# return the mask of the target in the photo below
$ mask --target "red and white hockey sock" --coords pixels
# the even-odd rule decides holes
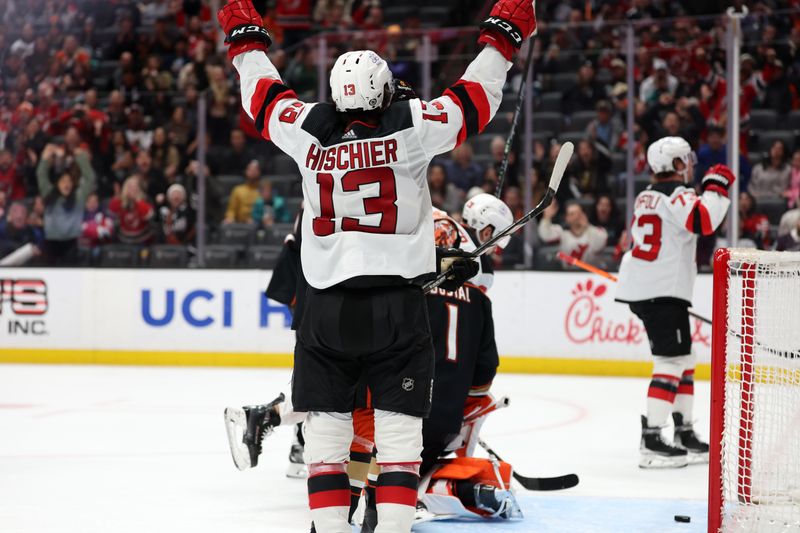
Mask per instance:
[[[691,423],[693,416],[694,388],[694,379],[695,369],[691,368],[684,371],[678,386],[674,407],[674,411],[682,415],[685,423]]]
[[[670,369],[662,368],[654,368],[654,372],[648,389],[647,406],[647,416],[648,426],[653,427],[664,427],[667,423],[671,415],[680,379],[680,374],[665,373]]]
[[[318,533],[353,533],[348,518],[350,506],[350,484],[344,463],[332,464],[317,463],[308,465],[309,473],[308,484],[309,504],[312,520]]]
[[[409,533],[414,520],[417,498],[417,490],[419,479],[419,463],[411,464],[382,464],[381,473],[378,477],[375,496],[377,505],[378,523],[375,533]]]

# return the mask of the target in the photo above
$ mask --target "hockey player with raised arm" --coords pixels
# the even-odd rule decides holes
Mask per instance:
[[[434,273],[457,266],[449,281],[457,284],[474,275],[478,265],[462,252],[452,251],[439,258],[434,247],[430,196],[426,181],[426,171],[432,157],[451,150],[469,136],[481,132],[500,107],[502,90],[514,51],[535,32],[536,24],[532,0],[500,0],[483,26],[479,40],[486,45],[459,80],[439,98],[427,103],[417,99],[391,105],[392,76],[387,63],[372,51],[347,52],[338,58],[331,73],[331,93],[335,104],[301,102],[284,82],[266,55],[271,40],[250,0],[233,0],[218,12],[233,64],[239,74],[243,106],[260,133],[297,162],[302,176],[305,209],[301,261],[309,286],[298,325],[292,396],[295,411],[308,412],[305,427],[305,460],[309,470],[308,491],[312,519],[320,533],[348,533],[349,483],[345,468],[353,433],[352,413],[359,377],[364,376],[375,408],[375,436],[381,473],[377,481],[378,533],[409,532],[414,516],[422,439],[422,418],[428,414],[433,373],[433,350],[421,284]]]
[[[691,331],[688,311],[691,301],[697,271],[695,259],[697,235],[711,235],[724,220],[730,204],[727,194],[736,177],[725,165],[713,165],[702,179],[700,196],[689,184],[693,182],[694,155],[688,142],[678,137],[665,137],[653,143],[647,151],[647,160],[654,176],[654,183],[638,195],[635,202],[631,232],[633,248],[623,256],[615,300],[629,304],[630,308],[644,323],[654,360],[653,373],[647,396],[647,415],[641,418],[642,428],[640,468],[670,468],[686,466],[690,462],[707,462],[709,446],[698,439],[693,429],[693,400],[695,357],[692,353]],[[668,423],[671,414],[675,427],[673,443],[664,440],[662,430]]]

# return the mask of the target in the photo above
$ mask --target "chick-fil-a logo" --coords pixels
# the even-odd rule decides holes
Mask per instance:
[[[639,321],[632,316],[625,322],[616,322],[603,316],[603,310],[599,303],[599,299],[608,291],[605,284],[595,284],[592,280],[588,280],[584,283],[578,283],[572,291],[573,299],[566,313],[564,325],[567,337],[576,344],[595,343],[620,343],[630,345],[637,345],[645,341],[644,329]]]

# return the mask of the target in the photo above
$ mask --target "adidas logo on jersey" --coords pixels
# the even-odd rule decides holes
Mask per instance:
[[[342,136],[342,140],[353,140],[358,138],[357,135],[354,130],[349,130]]]

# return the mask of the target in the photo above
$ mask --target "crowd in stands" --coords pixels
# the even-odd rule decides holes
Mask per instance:
[[[143,250],[155,245],[179,245],[194,253],[199,213],[205,213],[207,242],[224,244],[231,235],[242,236],[237,243],[279,245],[302,201],[296,166],[267,142],[258,139],[252,122],[241,112],[236,77],[219,46],[220,37],[208,0],[6,0],[0,15],[0,257],[32,244],[34,265],[102,264],[101,255],[111,242]],[[664,134],[685,136],[699,154],[696,175],[728,157],[726,86],[724,71],[724,18],[692,18],[689,2],[574,1],[540,6],[541,29],[535,43],[534,167],[525,169],[519,135],[510,155],[503,197],[517,217],[522,215],[528,195],[535,203],[542,196],[561,142],[575,140],[577,149],[555,206],[526,240],[518,235],[496,262],[511,269],[524,262],[525,250],[560,250],[611,267],[626,248],[624,181],[626,143],[634,143],[637,191],[646,185],[645,147]],[[800,249],[800,147],[795,129],[800,130],[800,13],[774,13],[788,3],[766,0],[749,5],[756,16],[745,19],[741,96],[741,169],[740,237],[758,248]],[[269,54],[287,82],[302,98],[317,99],[319,56],[305,40],[319,31],[386,30],[331,38],[327,61],[349,48],[372,47],[387,57],[396,76],[420,84],[418,29],[475,22],[484,2],[360,0],[307,0],[291,2],[257,1],[265,9],[265,22],[275,42]],[[434,205],[457,215],[470,195],[495,191],[523,58],[513,67],[502,109],[485,133],[433,162],[428,173]],[[636,20],[634,139],[627,136],[627,66],[623,52],[624,20]],[[471,56],[475,35],[434,38],[435,71],[456,79],[448,53]],[[711,250],[726,238],[723,232],[705,247]],[[205,119],[208,135],[198,136],[199,119]],[[199,205],[201,176],[205,185],[205,204]],[[201,94],[206,104],[204,117],[197,116]],[[435,78],[435,90],[443,89],[445,80]],[[679,17],[659,25],[661,17]]]

